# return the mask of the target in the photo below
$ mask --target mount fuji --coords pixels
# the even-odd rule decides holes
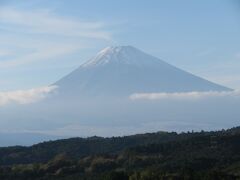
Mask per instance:
[[[219,85],[189,73],[171,65],[157,58],[147,54],[136,48],[131,46],[120,46],[116,47],[108,47],[99,52],[97,55],[85,63],[68,75],[57,81],[54,85],[58,86],[59,95],[84,96],[116,96],[129,95],[133,93],[146,93],[165,92],[169,93],[174,92],[210,91],[226,91],[230,90],[229,88]]]
[[[40,132],[43,136],[40,140],[52,139],[58,137],[91,136],[95,135],[102,136],[115,136],[158,131],[160,130],[167,131],[211,130],[232,127],[238,124],[240,113],[239,108],[240,102],[236,96],[229,96],[221,95],[235,92],[228,88],[211,82],[175,67],[157,58],[147,54],[131,46],[119,46],[117,47],[108,47],[101,51],[94,57],[69,74],[52,85],[59,87],[55,91],[40,102],[18,106],[7,106],[0,109],[1,118],[0,125],[0,131],[9,133],[0,135],[7,140],[12,136],[8,134],[13,132],[16,141],[11,144],[17,143],[24,138],[24,144],[31,144],[40,141],[38,137]],[[220,96],[212,96],[208,98],[191,99],[187,98],[169,98],[152,101],[153,100],[136,100],[131,98],[133,94],[154,94],[156,93],[169,95],[199,93],[199,94],[210,93],[220,94]],[[23,132],[29,134],[29,140],[25,136],[15,135]],[[0,138],[0,145],[9,142],[3,142]]]

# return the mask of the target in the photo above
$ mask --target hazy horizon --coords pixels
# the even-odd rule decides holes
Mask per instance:
[[[239,2],[235,0],[192,1],[188,0],[179,1],[175,0],[167,1],[151,0],[153,1],[126,0],[120,1],[106,0],[101,2],[97,0],[83,1],[74,0],[70,3],[66,0],[44,0],[27,2],[23,1],[12,0],[0,2],[0,118],[0,130],[1,136],[0,145],[11,141],[11,146],[16,136],[16,143],[25,143],[19,140],[26,139],[26,145],[55,137],[90,136],[94,135],[105,136],[115,136],[158,131],[170,131],[213,130],[238,126],[240,113],[238,109],[240,102],[240,43]],[[17,137],[18,132],[23,136]]]

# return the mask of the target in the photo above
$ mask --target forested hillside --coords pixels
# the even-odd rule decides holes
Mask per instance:
[[[181,179],[240,179],[240,128],[232,128],[232,129],[213,132],[189,132],[185,133],[163,132],[143,134],[121,137],[103,138],[99,137],[83,138],[75,138],[41,143],[30,147],[12,147],[0,148],[0,179],[25,179],[23,180],[32,179],[63,179],[106,180],[122,180],[126,179],[135,180]]]

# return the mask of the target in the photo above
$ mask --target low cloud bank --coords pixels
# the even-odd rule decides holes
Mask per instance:
[[[205,98],[218,97],[240,97],[240,91],[238,90],[234,90],[236,91],[224,91],[220,92],[216,91],[196,92],[189,92],[171,93],[135,93],[129,96],[131,97],[128,97],[132,100],[152,100],[171,99],[178,99],[183,100],[187,99],[192,100]]]
[[[22,104],[26,104],[33,103],[40,100],[44,99],[47,95],[55,90],[56,90],[57,86],[44,86],[46,87],[35,88],[27,90],[20,90],[14,91],[0,92],[0,106],[3,106],[11,103]]]

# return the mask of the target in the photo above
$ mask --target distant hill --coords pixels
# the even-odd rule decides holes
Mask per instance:
[[[181,179],[240,179],[240,128],[236,127],[228,130],[215,131],[209,132],[188,132],[179,134],[172,132],[163,132],[142,134],[130,136],[106,138],[97,137],[83,138],[75,138],[45,142],[29,147],[12,147],[0,148],[0,179],[66,179],[70,180],[74,179],[95,180],[101,179],[106,180],[123,180],[127,179],[136,180]]]

